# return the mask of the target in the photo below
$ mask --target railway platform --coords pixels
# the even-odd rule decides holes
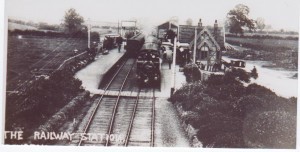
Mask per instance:
[[[120,53],[119,53],[117,48],[110,50],[109,54],[105,55],[99,54],[96,58],[94,62],[90,64],[85,68],[79,71],[74,76],[82,81],[82,86],[92,94],[104,94],[104,91],[105,90],[98,89],[98,86],[102,79],[105,73],[123,56],[125,52],[124,47],[122,47]],[[163,62],[161,66],[161,89],[160,91],[156,91],[156,96],[159,97],[170,97],[171,87],[172,87],[172,83],[171,81],[173,76],[172,69],[169,69],[169,67],[168,63],[164,62]],[[179,72],[179,67],[180,66],[176,65],[176,74],[175,85],[176,89],[178,89],[186,82],[184,77],[183,72]],[[128,96],[128,97],[137,95],[135,91],[121,91],[122,96]],[[116,95],[117,94],[113,91],[109,91],[105,93],[105,95],[112,96]]]
[[[98,86],[102,79],[104,75],[120,58],[124,55],[126,51],[122,45],[120,53],[119,51],[118,53],[118,48],[115,48],[109,51],[110,52],[106,55],[98,54],[95,59],[95,61],[83,69],[79,71],[75,74],[75,78],[77,78],[82,81],[82,86],[92,94],[98,94],[100,90],[99,91]]]
[[[172,84],[172,82],[171,82],[174,76],[172,72],[172,69],[169,69],[169,67],[168,63],[164,62],[163,62],[161,66],[161,91],[156,93],[156,96],[159,97],[170,97],[171,90]],[[183,72],[179,72],[179,65],[176,65],[176,70],[175,88],[178,89],[186,82],[185,76],[184,76]]]

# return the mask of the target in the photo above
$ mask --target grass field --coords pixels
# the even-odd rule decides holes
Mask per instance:
[[[41,72],[58,68],[61,63],[66,59],[74,55],[73,51],[75,48],[80,51],[77,53],[83,52],[87,46],[87,40],[78,38],[64,38],[32,36],[8,36],[7,62],[7,91],[16,91],[15,89],[19,87],[32,77],[32,71],[41,71]]]
[[[277,39],[265,39],[247,38],[242,38],[226,37],[226,41],[231,41],[238,42],[243,45],[247,45],[248,44],[253,45],[257,45],[257,46],[265,48],[264,52],[265,51],[270,51],[274,50],[271,48],[283,48],[295,50],[298,50],[298,42],[297,40],[293,40]]]
[[[14,29],[23,30],[37,30],[37,28],[32,26],[19,24],[17,23],[8,22],[8,29],[11,30],[16,30]]]
[[[255,60],[272,61],[274,65],[272,65],[273,67],[278,68],[292,69],[296,70],[298,65],[298,42],[297,38],[289,39],[279,37],[263,38],[245,37],[226,37],[226,42],[232,45],[239,46],[246,49],[236,50],[228,50],[224,55],[234,58],[242,59]]]

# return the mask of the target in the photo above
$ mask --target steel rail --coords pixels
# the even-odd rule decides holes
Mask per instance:
[[[83,133],[85,134],[88,130],[91,124],[92,120],[93,120],[97,110],[98,110],[100,104],[105,94],[105,93],[111,84],[119,73],[120,71],[126,63],[127,62],[126,60],[114,75],[111,80],[107,85],[104,90],[104,92],[101,96],[99,100],[98,99],[97,104],[91,115],[85,128]],[[83,141],[82,140],[82,138],[81,138],[78,144],[78,146],[82,146],[81,145]]]
[[[109,128],[108,133],[107,132],[108,137],[110,137],[112,131],[115,118],[116,112],[117,112],[117,108],[119,104],[121,93],[130,73],[135,65],[135,61],[134,63],[129,71],[125,77],[125,78],[119,91],[118,95],[117,100],[114,107],[111,119],[110,120],[110,124]],[[109,146],[109,143],[110,139],[111,138],[107,138],[105,146]]]
[[[151,125],[151,141],[150,146],[153,147],[154,147],[154,138],[155,124],[155,89],[153,89],[152,105],[152,110]]]
[[[141,89],[139,89],[135,103],[135,104],[132,114],[130,121],[129,128],[128,128],[125,140],[124,146],[128,147],[126,146],[128,146],[129,139],[132,129],[133,123],[135,116],[138,103],[139,97],[139,96]]]

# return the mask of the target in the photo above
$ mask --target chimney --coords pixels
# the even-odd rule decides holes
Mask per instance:
[[[201,29],[202,25],[201,18],[200,20],[199,18],[198,27],[200,27]]]
[[[218,25],[217,20],[215,20],[214,27],[216,30],[218,27]]]
[[[215,40],[217,40],[218,34],[218,25],[217,20],[215,20],[214,27],[214,36]]]

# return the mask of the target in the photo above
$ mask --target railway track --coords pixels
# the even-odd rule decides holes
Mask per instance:
[[[110,89],[114,89],[119,88],[119,93],[117,97],[106,97],[103,95],[96,99],[96,105],[83,131],[83,134],[94,133],[92,134],[97,133],[103,135],[108,135],[111,129],[109,129],[111,125],[114,121],[114,116],[116,112],[116,109],[120,100],[120,93],[122,89],[126,82],[128,76],[130,72],[134,66],[134,60],[128,60],[122,64],[118,70],[114,75],[104,90],[105,91],[109,90]],[[88,142],[83,140],[82,136],[80,135],[79,139],[78,146],[83,145],[96,144],[91,141],[90,140],[91,143]],[[97,140],[98,143],[103,144],[103,140],[101,138],[101,141]],[[120,79],[122,79],[123,77],[123,79],[120,84]],[[117,74],[118,76],[120,78],[117,78]],[[125,77],[123,76],[126,75]]]
[[[105,93],[95,100],[96,105],[89,116],[88,120],[85,125],[84,129],[81,133],[75,134],[74,142],[79,146],[89,146],[87,145],[99,146],[154,146],[154,134],[155,112],[155,90],[151,88],[145,89],[139,89],[136,97],[128,97],[120,96],[124,86],[127,82],[128,77],[132,71],[135,62],[133,59],[129,59],[122,65],[120,67],[104,90],[106,91],[111,90],[117,90],[120,92],[115,96],[105,96]]]
[[[155,122],[155,89],[147,89],[143,90],[139,90],[139,91],[135,104],[134,110],[133,110],[129,126],[124,143],[124,146],[147,146],[154,147],[154,136],[155,126],[154,128]]]

